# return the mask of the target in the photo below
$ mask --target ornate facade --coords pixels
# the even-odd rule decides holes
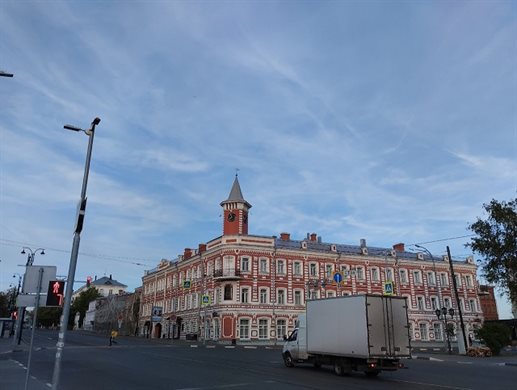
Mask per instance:
[[[412,340],[444,342],[444,322],[436,316],[435,310],[440,307],[454,308],[456,313],[453,319],[449,316],[448,322],[460,326],[449,263],[447,257],[431,258],[429,254],[407,252],[402,243],[389,248],[368,247],[364,239],[357,245],[326,243],[314,233],[300,240],[291,239],[290,234],[282,232],[279,237],[248,235],[248,212],[251,206],[243,197],[237,176],[228,198],[221,203],[223,210],[223,235],[199,245],[197,249],[186,248],[183,255],[173,260],[162,260],[158,266],[144,274],[139,326],[141,333],[152,337],[197,338],[227,342],[276,342],[293,329],[297,316],[304,311],[306,300],[350,294],[382,294],[392,286],[394,294],[407,297]],[[453,261],[466,331],[472,338],[473,328],[483,320],[478,295],[475,261],[470,257],[463,261]],[[153,308],[158,309],[158,316],[152,317]]]

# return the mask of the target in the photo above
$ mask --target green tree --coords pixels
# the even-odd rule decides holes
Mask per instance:
[[[97,289],[94,287],[89,287],[89,288],[81,292],[77,298],[73,302],[71,306],[69,320],[69,325],[73,325],[73,323],[76,313],[79,312],[79,327],[82,327],[83,321],[90,302],[96,299],[101,296]]]
[[[60,318],[62,313],[62,307],[39,307],[38,312],[37,321],[39,326],[49,327],[54,326],[59,326],[60,322]]]
[[[489,283],[494,283],[504,290],[509,295],[512,302],[517,303],[517,198],[506,202],[504,201],[500,202],[494,199],[488,204],[482,205],[488,215],[486,219],[477,218],[477,221],[470,225],[468,229],[476,234],[466,246],[483,256],[483,259],[478,261],[482,267],[482,271],[484,276]]]
[[[503,347],[509,343],[511,330],[505,325],[498,323],[485,323],[479,330],[475,330],[476,336],[484,342],[490,349],[494,355],[498,355]]]
[[[9,309],[9,304],[10,296],[8,292],[0,292],[0,318],[5,317],[9,317],[10,314]]]

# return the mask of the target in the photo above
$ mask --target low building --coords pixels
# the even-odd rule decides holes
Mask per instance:
[[[221,205],[223,210],[223,235],[201,244],[196,249],[186,248],[181,256],[172,260],[163,259],[156,268],[144,273],[139,325],[141,334],[153,337],[198,338],[227,342],[254,342],[275,343],[294,328],[296,317],[305,310],[305,302],[309,299],[360,294],[392,294],[407,297],[411,338],[419,342],[444,342],[444,322],[434,312],[439,308],[455,309],[455,316],[447,320],[456,330],[459,326],[458,312],[448,258],[406,251],[403,243],[389,248],[369,247],[364,239],[357,245],[326,242],[314,232],[300,239],[292,239],[289,233],[281,233],[280,237],[252,235],[248,234],[250,204],[243,197],[237,176],[228,197]],[[467,334],[473,337],[473,330],[483,318],[478,295],[478,284],[476,278],[476,266],[471,256],[462,261],[453,261],[463,315]]]

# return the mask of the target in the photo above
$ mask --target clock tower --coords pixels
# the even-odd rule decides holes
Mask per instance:
[[[236,174],[228,199],[220,203],[223,208],[223,235],[236,235],[234,234],[244,235],[248,235],[248,213],[252,205],[247,202],[243,197],[238,179],[238,175]]]

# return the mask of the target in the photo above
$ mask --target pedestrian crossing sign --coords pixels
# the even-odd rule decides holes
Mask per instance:
[[[387,282],[385,282],[383,286],[383,291],[384,295],[393,295],[394,291],[394,286],[393,282],[389,281]]]

